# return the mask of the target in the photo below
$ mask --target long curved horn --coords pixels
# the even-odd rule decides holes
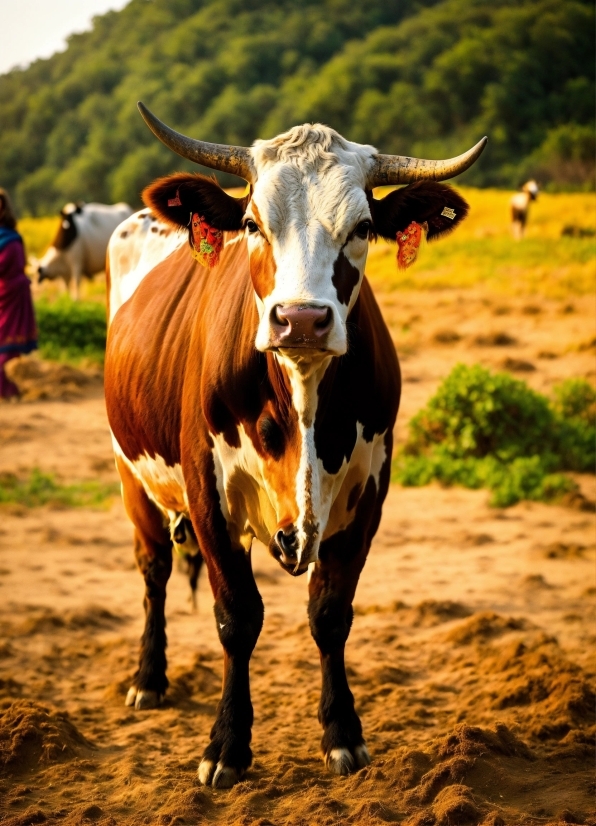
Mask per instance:
[[[425,179],[437,181],[445,180],[454,177],[468,169],[479,157],[488,141],[488,137],[483,137],[475,146],[466,152],[456,157],[439,161],[420,159],[405,156],[378,154],[374,157],[374,164],[369,174],[368,187],[373,187],[386,185],[405,184]]]
[[[159,120],[140,100],[137,105],[142,118],[153,133],[163,144],[181,156],[194,162],[224,172],[228,172],[238,176],[250,183],[255,181],[256,175],[249,150],[243,147],[212,143],[189,138],[175,131]]]

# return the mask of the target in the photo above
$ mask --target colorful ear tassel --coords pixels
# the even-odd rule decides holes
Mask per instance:
[[[412,265],[416,260],[421,242],[426,237],[427,225],[415,222],[411,222],[405,230],[397,233],[396,238],[398,247],[397,256],[398,269],[405,269]]]
[[[193,213],[191,220],[191,240],[193,255],[200,265],[211,268],[217,265],[223,245],[223,231],[217,229],[211,226],[206,220],[204,216],[199,216],[198,213]]]

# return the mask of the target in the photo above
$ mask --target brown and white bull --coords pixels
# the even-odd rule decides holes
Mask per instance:
[[[251,185],[245,198],[232,198],[208,177],[183,173],[161,178],[144,191],[144,201],[153,214],[186,238],[194,214],[225,234],[220,261],[211,270],[199,265],[179,236],[171,238],[173,250],[146,273],[129,280],[127,301],[115,286],[128,276],[117,263],[126,260],[125,239],[115,242],[109,258],[111,315],[105,373],[107,407],[126,509],[135,527],[135,554],[146,584],[146,619],[139,664],[125,703],[139,709],[157,706],[167,689],[164,601],[172,564],[172,540],[178,528],[201,549],[214,597],[217,629],[224,651],[223,690],[211,736],[197,773],[202,783],[223,789],[237,783],[251,763],[252,709],[249,686],[249,661],[263,624],[263,604],[251,570],[251,544],[258,537],[285,571],[294,577],[308,571],[308,618],[321,658],[322,688],[319,711],[324,759],[331,772],[346,774],[371,762],[344,667],[344,650],[353,617],[352,602],[388,489],[394,427],[400,396],[400,372],[393,343],[364,274],[368,243],[378,236],[393,239],[413,221],[427,226],[429,239],[452,229],[465,215],[468,207],[458,194],[435,181],[454,176],[472,164],[484,147],[484,140],[460,158],[437,162],[379,155],[374,148],[349,142],[327,126],[303,124],[249,149],[202,143],[173,132],[140,105],[148,126],[169,148],[199,163],[242,176]],[[372,196],[375,185],[410,182],[379,201]],[[132,245],[142,222],[134,216],[122,228]]]
[[[132,210],[128,204],[120,203],[109,205],[94,203],[69,203],[64,206],[60,213],[60,223],[53,241],[41,260],[35,263],[39,281],[62,278],[73,299],[78,300],[80,292],[80,284],[83,276],[90,278],[104,270],[108,243],[111,235],[118,225],[132,214]]]

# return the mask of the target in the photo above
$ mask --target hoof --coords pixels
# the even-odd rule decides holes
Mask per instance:
[[[149,690],[138,690],[134,685],[128,691],[125,702],[125,706],[130,707],[134,706],[135,710],[143,710],[157,708],[161,703],[161,697],[157,692]]]
[[[237,769],[225,765],[220,762],[216,765],[213,761],[206,759],[201,761],[198,770],[198,778],[201,784],[215,788],[222,789],[227,789],[232,787],[241,780],[241,776]]]
[[[203,785],[207,786],[210,785],[216,767],[213,761],[207,759],[203,759],[200,764],[197,772],[199,781]]]
[[[357,769],[363,768],[371,764],[371,757],[366,745],[363,744],[355,748],[354,752],[354,756],[356,764]]]
[[[370,764],[371,760],[368,750],[364,744],[355,748],[353,752],[346,748],[333,748],[327,755],[325,760],[327,768],[333,773],[342,776],[347,775]]]

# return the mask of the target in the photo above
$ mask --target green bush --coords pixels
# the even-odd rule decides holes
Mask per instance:
[[[84,358],[103,362],[106,343],[106,313],[103,305],[93,302],[74,302],[67,296],[63,296],[52,303],[42,300],[37,302],[35,310],[38,328],[40,353],[43,357],[53,359],[77,359]]]
[[[470,488],[488,488],[493,492],[491,504],[504,507],[524,499],[550,501],[575,488],[575,483],[560,471],[594,471],[596,456],[594,421],[596,408],[596,391],[584,380],[569,380],[555,388],[553,402],[506,373],[492,373],[478,365],[470,367],[461,364],[456,366],[424,408],[410,421],[408,441],[394,462],[394,480],[408,486],[424,485],[435,479],[445,485],[457,484]]]

